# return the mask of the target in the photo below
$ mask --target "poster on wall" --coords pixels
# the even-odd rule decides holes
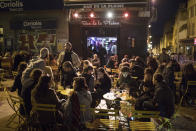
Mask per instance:
[[[69,41],[66,39],[59,39],[57,42],[57,52],[62,52],[64,50],[64,46],[65,42]]]

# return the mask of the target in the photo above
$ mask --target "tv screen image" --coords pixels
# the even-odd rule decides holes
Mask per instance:
[[[105,48],[107,52],[107,55],[116,55],[117,53],[117,37],[88,37],[87,40],[87,47],[92,49],[93,50],[97,52],[99,52],[99,49],[101,46]]]

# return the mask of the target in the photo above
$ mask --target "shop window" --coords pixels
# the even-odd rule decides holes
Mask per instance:
[[[195,15],[193,16],[196,16],[196,5],[194,6],[195,10],[194,9]]]
[[[195,35],[195,23],[192,23],[192,35]]]
[[[195,15],[194,10],[194,6],[192,6],[191,9],[191,17],[194,17],[194,13]]]

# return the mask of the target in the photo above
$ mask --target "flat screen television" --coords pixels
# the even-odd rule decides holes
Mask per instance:
[[[97,52],[99,52],[99,50],[100,46],[104,47],[106,50],[108,55],[116,55],[117,53],[117,37],[87,37],[87,47],[92,49],[93,50]]]

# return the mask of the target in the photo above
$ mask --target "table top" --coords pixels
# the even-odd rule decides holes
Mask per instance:
[[[122,93],[119,91],[112,91],[107,93],[103,95],[103,98],[107,100],[114,100],[118,98],[121,98],[122,101],[131,101],[135,99],[131,96],[129,96],[128,91],[124,90],[123,89]]]
[[[71,96],[74,90],[75,89],[71,89],[67,88],[62,90],[57,90],[57,92],[59,92],[63,95],[67,96]]]

